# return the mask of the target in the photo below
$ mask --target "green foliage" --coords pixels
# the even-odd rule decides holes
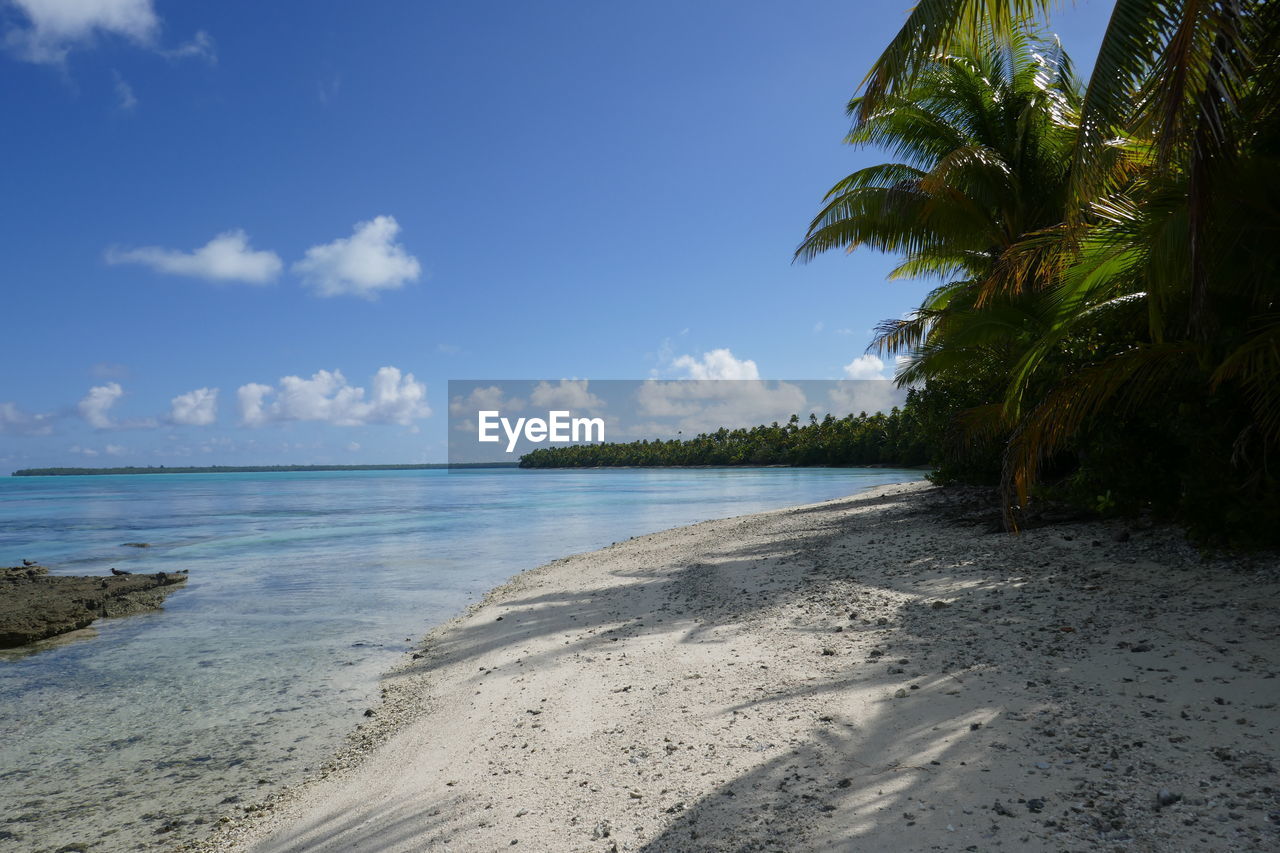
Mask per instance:
[[[678,439],[578,445],[537,449],[521,457],[521,468],[696,466],[842,466],[873,465],[916,466],[930,461],[930,438],[923,430],[914,409],[912,391],[904,409],[894,408],[888,413],[850,415],[838,419],[829,414],[820,421],[813,413],[803,425],[795,414],[786,425],[773,424],[744,429],[724,429],[683,440]]]
[[[1056,496],[1104,513],[1151,510],[1181,519],[1201,539],[1248,543],[1280,541],[1280,353],[1280,44],[1280,4],[1254,0],[1117,0],[1088,85],[1080,90],[1065,54],[1037,33],[1027,15],[1051,4],[1013,0],[930,0],[920,3],[868,76],[865,91],[851,102],[853,145],[881,145],[899,161],[861,170],[833,186],[796,255],[802,260],[834,248],[871,247],[905,256],[897,276],[936,275],[944,281],[909,318],[882,323],[874,347],[907,357],[898,380],[923,385],[918,414],[937,440],[937,480],[1002,483],[1012,525],[1033,494]]]

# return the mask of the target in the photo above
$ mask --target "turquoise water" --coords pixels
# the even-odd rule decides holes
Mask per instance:
[[[73,638],[48,642],[41,651],[0,653],[0,849],[37,851],[78,844],[96,852],[164,847],[198,835],[230,807],[225,798],[252,800],[267,786],[297,780],[325,759],[377,698],[379,674],[398,661],[420,635],[508,577],[552,559],[673,526],[843,496],[877,485],[919,478],[920,472],[889,469],[770,469],[537,471],[497,470],[0,478],[0,564],[36,559],[57,574],[105,574],[111,567],[140,572],[190,570],[190,582],[169,597],[163,611],[99,622]],[[147,550],[121,546],[135,541],[153,543]]]

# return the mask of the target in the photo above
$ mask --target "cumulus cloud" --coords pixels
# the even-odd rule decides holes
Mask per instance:
[[[719,348],[705,353],[699,358],[689,355],[685,355],[675,358],[671,363],[673,368],[684,371],[688,378],[700,380],[735,379],[759,379],[759,373],[755,361],[736,358],[728,348]]]
[[[11,0],[26,19],[27,26],[16,28],[8,32],[5,39],[7,46],[21,58],[34,63],[60,64],[72,47],[89,42],[100,35],[120,36],[146,46],[151,42],[159,27],[159,20],[154,10],[152,0]]]
[[[892,407],[902,405],[905,400],[905,391],[899,388],[891,381],[884,379],[867,379],[863,380],[839,380],[828,392],[828,399],[832,413],[838,417],[865,412],[889,411]]]
[[[219,234],[204,246],[191,252],[186,252],[158,247],[145,247],[129,250],[109,249],[104,257],[108,264],[140,264],[162,273],[195,277],[216,281],[235,281],[253,284],[265,284],[275,280],[283,266],[281,259],[274,252],[255,250],[249,246],[249,238],[243,230],[238,229]]]
[[[293,265],[293,269],[319,296],[354,295],[372,299],[381,291],[400,288],[407,282],[418,279],[421,269],[418,260],[407,252],[403,246],[394,241],[401,228],[393,216],[379,216],[369,221],[357,223],[351,237],[337,239],[330,243],[313,246],[306,251],[304,258]]]
[[[174,424],[203,426],[215,423],[216,417],[217,397],[220,389],[203,387],[172,398],[169,420]]]
[[[476,387],[466,396],[456,395],[451,399],[449,407],[451,415],[473,415],[480,410],[516,411],[524,409],[527,404],[525,400],[517,397],[508,397],[502,388],[495,385],[483,387]]]
[[[772,383],[754,379],[734,381],[715,380],[675,381],[665,382],[649,380],[641,384],[635,395],[638,414],[653,418],[674,418],[674,428],[686,433],[696,433],[726,427],[731,428],[751,426],[775,421],[784,422],[793,414],[805,414],[808,405],[805,393],[797,386],[784,382]]]
[[[426,385],[416,381],[413,375],[389,366],[380,368],[372,379],[370,393],[363,388],[350,385],[340,371],[320,370],[307,379],[296,376],[284,376],[276,386],[250,383],[240,387],[237,392],[242,424],[255,427],[277,422],[298,421],[319,421],[341,426],[358,426],[378,423],[410,425],[413,420],[430,416],[431,411],[426,402]]]
[[[880,358],[871,354],[866,354],[855,358],[848,364],[843,367],[844,374],[849,379],[857,380],[868,379],[883,379],[887,378],[884,373],[885,364]]]
[[[103,385],[92,387],[86,395],[78,404],[78,409],[82,418],[91,426],[97,429],[107,429],[114,428],[115,424],[110,415],[110,411],[123,394],[122,386],[116,382],[110,382]]]
[[[588,391],[588,380],[568,380],[563,379],[555,386],[545,381],[539,382],[530,395],[530,402],[538,408],[596,411],[604,407],[603,400]]]
[[[9,51],[27,62],[62,65],[71,49],[88,46],[101,37],[121,37],[170,59],[198,58],[216,64],[213,41],[207,32],[200,30],[189,41],[167,49],[156,44],[156,37],[162,26],[154,7],[154,0],[10,0],[21,14],[24,22],[5,33],[4,42]]]
[[[44,435],[52,432],[51,415],[43,414],[30,414],[21,410],[17,405],[11,402],[0,402],[0,434],[13,434]]]
[[[122,386],[116,382],[109,382],[102,385],[92,387],[77,405],[80,416],[93,428],[102,430],[115,429],[143,429],[157,426],[155,419],[133,419],[122,421],[115,420],[112,415],[112,409],[124,394]]]

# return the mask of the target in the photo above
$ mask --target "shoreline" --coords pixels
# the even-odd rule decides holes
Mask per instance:
[[[665,530],[549,563],[518,575],[425,636],[417,652],[383,678],[383,701],[318,776],[242,809],[196,850],[491,850],[501,848],[596,851],[823,849],[985,849],[1005,842],[1021,850],[1087,849],[1102,843],[1156,850],[1212,845],[1221,850],[1264,850],[1279,843],[1274,745],[1279,727],[1275,601],[1280,571],[1270,556],[1243,570],[1229,561],[1204,562],[1169,529],[1126,522],[1086,522],[1038,528],[1016,537],[984,534],[952,496],[921,483],[876,488],[848,498]]]

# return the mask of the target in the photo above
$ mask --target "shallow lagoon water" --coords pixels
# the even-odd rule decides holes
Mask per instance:
[[[325,760],[377,699],[379,674],[398,661],[424,631],[445,620],[512,575],[555,558],[668,527],[845,496],[872,486],[920,478],[922,472],[891,469],[498,470],[103,476],[0,479],[0,563],[37,559],[58,574],[105,574],[111,566],[135,572],[190,570],[190,582],[169,597],[163,611],[95,623],[94,627],[31,652],[0,652],[0,849],[39,851],[79,844],[95,853],[163,847],[200,835],[237,801],[252,801],[265,786],[297,781]],[[123,547],[124,542],[149,542],[149,549]]]

